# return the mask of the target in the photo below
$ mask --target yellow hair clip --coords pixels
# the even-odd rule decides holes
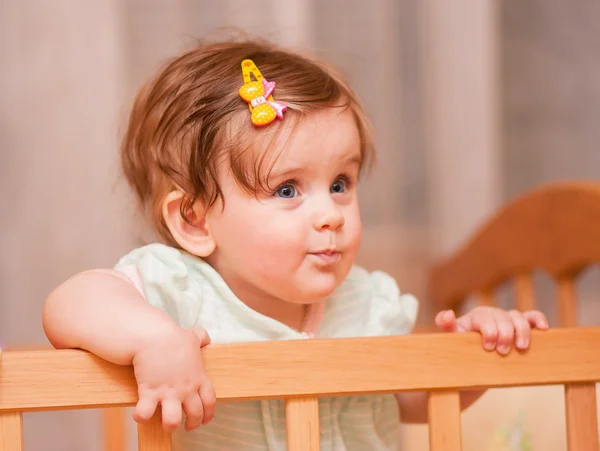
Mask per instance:
[[[253,61],[248,59],[241,62],[244,85],[239,89],[239,93],[243,100],[247,102],[251,113],[251,120],[254,125],[259,126],[264,126],[273,122],[276,118],[282,119],[287,106],[279,102],[274,101],[272,94],[276,84],[275,82],[269,82],[261,73]],[[252,81],[250,75],[254,74],[256,81]]]

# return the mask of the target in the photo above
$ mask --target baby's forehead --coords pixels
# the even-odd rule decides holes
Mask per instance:
[[[270,168],[273,176],[283,173],[298,170],[309,172],[313,172],[317,170],[328,170],[337,171],[350,166],[360,169],[362,162],[360,143],[357,131],[353,137],[351,133],[340,134],[335,129],[329,128],[322,133],[306,134],[290,134],[289,139],[283,142],[279,141],[268,148],[259,150],[263,152],[259,157],[265,159],[266,167]]]
[[[220,182],[228,184],[233,176],[239,186],[251,194],[267,192],[284,178],[304,177],[311,174],[330,178],[343,173],[349,176],[362,169],[364,160],[363,145],[356,120],[350,112],[335,110],[313,115],[286,115],[283,121],[278,120],[265,127],[256,127],[245,122],[237,123],[238,127],[232,127],[233,121],[228,124],[232,139],[228,142],[224,140],[220,160],[217,164],[217,177]],[[234,119],[244,121],[250,118],[242,115]]]
[[[255,138],[253,148],[255,158],[272,158],[276,155],[281,154],[278,158],[300,163],[320,152],[326,152],[330,157],[337,156],[342,159],[353,153],[360,153],[360,136],[356,120],[350,111],[337,108],[329,108],[305,115],[288,116],[271,128],[265,127],[254,130]],[[331,155],[330,149],[336,151]]]
[[[224,148],[223,159],[217,168],[219,179],[233,177],[243,188],[253,193],[272,188],[272,183],[279,183],[280,178],[292,178],[314,174],[333,177],[333,172],[346,172],[350,175],[355,171],[361,171],[363,164],[362,145],[357,123],[351,112],[337,108],[331,108],[311,114],[285,114],[283,120],[277,120],[265,127],[257,127],[250,124],[249,114],[237,116],[229,125],[233,140]]]

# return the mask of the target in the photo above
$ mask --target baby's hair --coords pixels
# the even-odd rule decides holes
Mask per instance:
[[[143,210],[150,218],[151,224],[165,242],[177,247],[162,217],[162,204],[167,194],[174,189],[180,189],[185,195],[180,211],[184,219],[198,199],[209,209],[220,198],[224,201],[217,177],[217,169],[220,162],[228,162],[231,172],[241,187],[254,194],[266,189],[264,158],[250,160],[254,143],[266,136],[273,139],[287,122],[295,124],[308,114],[327,108],[349,109],[355,118],[359,134],[363,167],[368,166],[374,158],[370,127],[356,96],[347,83],[330,67],[301,55],[260,40],[246,40],[241,42],[231,41],[202,44],[171,60],[141,88],[135,99],[121,148],[121,160],[124,174],[135,192]],[[268,126],[258,128],[251,124],[248,104],[239,96],[239,88],[243,85],[241,62],[246,59],[253,60],[267,80],[276,82],[274,99],[288,106],[282,121],[278,120]]]

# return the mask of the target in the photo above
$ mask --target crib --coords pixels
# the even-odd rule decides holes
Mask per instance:
[[[206,368],[215,386],[218,400],[236,401],[285,398],[288,447],[289,451],[315,451],[319,449],[318,397],[325,396],[412,391],[429,392],[429,442],[431,451],[461,450],[461,421],[458,391],[477,388],[564,384],[568,451],[595,451],[599,450],[596,402],[596,382],[600,380],[600,327],[576,327],[575,280],[584,268],[600,261],[600,184],[578,182],[553,184],[531,192],[504,207],[455,255],[432,269],[429,295],[438,308],[459,308],[468,295],[476,292],[482,304],[493,304],[494,287],[508,280],[514,281],[519,309],[532,309],[535,301],[530,271],[541,267],[557,280],[560,327],[544,332],[533,332],[530,350],[502,356],[482,350],[478,334],[441,334],[429,332],[397,337],[327,339],[208,346],[203,352]],[[120,407],[135,405],[137,393],[132,369],[108,363],[86,352],[75,350],[5,351],[0,357],[0,451],[23,451],[22,414],[29,411],[59,409],[106,408],[106,448],[112,451],[125,450],[124,423]],[[138,426],[138,450],[143,451],[170,451],[170,437],[161,427],[159,411],[151,422]]]

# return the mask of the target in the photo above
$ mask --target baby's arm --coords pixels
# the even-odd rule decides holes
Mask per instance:
[[[150,305],[137,290],[127,277],[116,271],[99,269],[83,272],[69,279],[54,290],[47,298],[43,312],[43,325],[47,336],[52,345],[57,348],[78,348],[90,351],[108,361],[123,365],[131,364],[136,353],[142,348],[166,335],[174,333],[179,328],[166,313]]]
[[[186,429],[190,430],[210,421],[214,415],[215,403],[214,389],[204,370],[200,349],[211,341],[204,330],[186,330],[180,327],[163,311],[149,304],[127,277],[114,270],[93,270],[78,274],[57,287],[47,298],[43,313],[43,325],[48,338],[54,347],[84,349],[112,363],[124,365],[133,365],[138,388],[139,399],[133,414],[135,421],[147,422],[153,415],[158,405],[162,406],[162,422],[166,430],[173,431],[180,425],[183,410],[186,414]]]
[[[548,328],[547,318],[539,311],[530,311],[522,313],[515,310],[507,311],[492,307],[478,307],[459,318],[451,311],[440,312],[436,317],[436,325],[446,332],[464,332],[477,331],[481,333],[483,347],[489,351],[495,350],[501,354],[507,354],[514,347],[523,350],[529,348],[531,329],[535,328],[543,330]],[[416,393],[400,393],[396,395],[398,402],[402,421],[408,423],[425,423],[428,419],[428,398],[427,393],[420,392]],[[471,405],[484,394],[485,389],[460,392],[460,404],[462,411]]]

